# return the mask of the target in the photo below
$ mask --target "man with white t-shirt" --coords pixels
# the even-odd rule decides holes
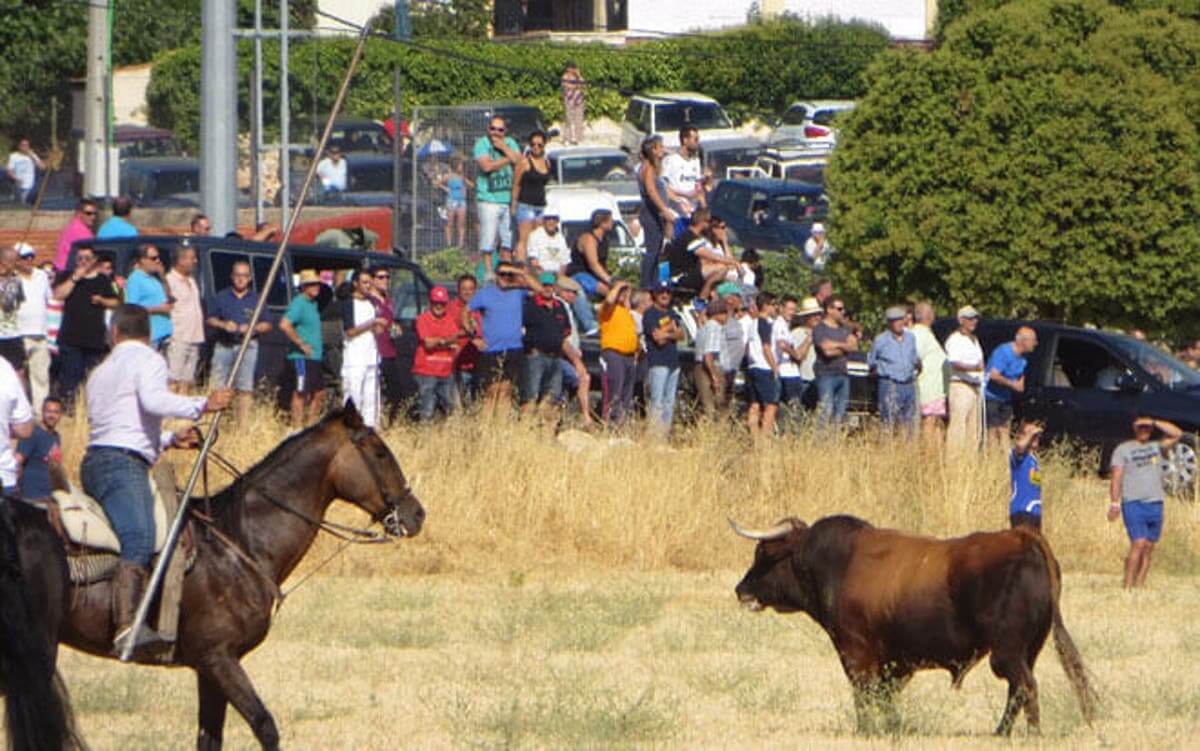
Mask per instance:
[[[20,379],[16,371],[6,359],[0,357],[0,434],[4,439],[0,441],[0,483],[6,496],[13,496],[17,494],[19,475],[19,464],[10,438],[21,439],[29,438],[33,432],[33,413]]]
[[[389,327],[391,322],[377,316],[375,305],[370,298],[374,282],[372,276],[364,270],[355,273],[353,294],[343,302],[342,322],[344,334],[344,341],[341,374],[344,400],[353,400],[365,424],[370,427],[375,427],[378,421],[379,407],[379,359],[376,335]]]
[[[778,336],[781,330],[775,327],[774,320],[777,307],[775,297],[769,293],[760,293],[757,298],[758,317],[751,328],[747,350],[750,404],[747,420],[753,440],[763,436],[769,437],[773,435],[780,398],[779,369],[775,354],[778,350]],[[785,336],[787,331],[785,326],[782,331]]]
[[[949,417],[946,440],[948,451],[955,452],[969,448],[974,449],[979,445],[981,420],[984,359],[982,349],[974,332],[978,324],[978,312],[970,305],[958,309],[959,328],[948,337],[945,343],[946,360],[949,371],[949,385],[948,389]]]
[[[49,275],[34,266],[36,253],[33,247],[25,243],[17,243],[16,248],[18,256],[16,266],[23,292],[23,299],[17,309],[16,316],[17,329],[22,338],[26,359],[26,371],[30,387],[34,414],[41,414],[41,406],[49,392],[50,347],[47,335],[48,329],[48,306],[52,297]]]
[[[662,162],[662,175],[666,184],[669,203],[685,217],[705,206],[704,190],[702,186],[703,170],[699,156],[700,140],[698,129],[690,125],[686,125],[680,128],[679,135],[680,146],[678,151],[665,157]]]
[[[22,204],[28,203],[36,182],[36,173],[38,169],[45,169],[44,164],[32,149],[28,138],[23,138],[18,141],[17,149],[10,154],[7,161],[6,170],[8,175],[16,185],[19,199]]]
[[[333,191],[344,192],[347,188],[348,170],[347,163],[343,157],[340,148],[332,145],[327,152],[327,156],[318,163],[316,173],[321,182],[322,189],[327,192]]]
[[[776,325],[780,330],[777,335],[778,347],[777,357],[780,365],[781,405],[795,415],[802,408],[805,395],[815,379],[812,368],[816,355],[812,345],[811,329],[819,318],[822,311],[814,298],[806,298],[801,306],[794,296],[786,296],[781,307],[781,314],[776,320]],[[792,329],[792,323],[798,324]]]
[[[535,228],[529,237],[526,246],[529,263],[540,272],[545,271],[560,273],[570,262],[570,254],[565,235],[561,230],[559,217],[548,208],[543,214],[541,226]]]

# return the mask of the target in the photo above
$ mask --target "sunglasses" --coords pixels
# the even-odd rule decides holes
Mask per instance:
[[[832,306],[832,308],[830,309],[837,311],[842,312],[846,311],[844,306]]]
[[[536,141],[535,141],[530,144],[532,148],[541,148],[545,146],[544,142]]]
[[[85,211],[81,213],[85,216],[96,216],[97,212],[93,210],[94,211]]]
[[[382,274],[375,274],[374,277],[376,279],[388,279],[390,278],[390,274],[384,273],[380,273]]]
[[[144,259],[152,261],[156,261],[160,260],[160,257],[156,255],[150,256],[152,255],[148,255],[144,257],[146,258]]]
[[[489,126],[488,130],[491,132],[502,133],[506,132],[506,128],[502,127],[495,127]]]

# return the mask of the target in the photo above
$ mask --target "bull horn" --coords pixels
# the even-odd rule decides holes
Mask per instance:
[[[794,525],[790,520],[782,522],[769,529],[763,530],[756,530],[746,529],[742,527],[732,518],[728,518],[728,522],[736,534],[743,537],[760,541],[767,540],[774,540],[783,537],[795,529]]]

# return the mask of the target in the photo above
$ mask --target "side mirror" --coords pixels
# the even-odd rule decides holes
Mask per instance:
[[[1131,373],[1125,372],[1117,378],[1116,385],[1118,390],[1123,393],[1139,393],[1144,390],[1143,385],[1138,378]]]

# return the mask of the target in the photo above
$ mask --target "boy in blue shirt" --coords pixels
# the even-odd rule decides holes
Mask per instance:
[[[1014,528],[1023,525],[1032,527],[1040,531],[1042,518],[1041,483],[1040,463],[1035,452],[1039,448],[1043,427],[1036,422],[1024,421],[1011,449],[1009,460],[1012,493],[1010,499],[1010,525]]]

